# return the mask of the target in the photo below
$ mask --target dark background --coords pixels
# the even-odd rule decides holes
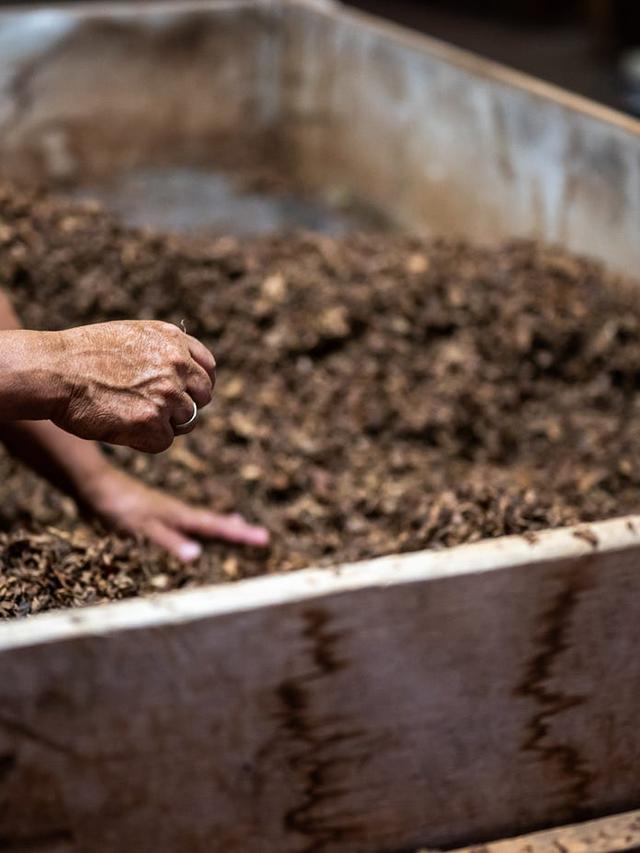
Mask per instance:
[[[502,0],[457,0],[421,2],[417,0],[349,0],[349,4],[471,50],[618,109],[640,114],[640,53],[637,76],[625,72],[636,46],[640,51],[640,0],[524,0],[517,2]]]

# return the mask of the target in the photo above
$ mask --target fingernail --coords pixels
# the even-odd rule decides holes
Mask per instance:
[[[179,547],[179,555],[181,560],[188,562],[196,559],[202,555],[202,548],[200,544],[196,542],[187,542]]]
[[[262,528],[254,528],[252,532],[252,536],[254,544],[258,546],[265,546],[269,544],[270,536],[269,532]]]

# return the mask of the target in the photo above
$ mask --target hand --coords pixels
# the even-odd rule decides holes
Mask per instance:
[[[166,550],[185,563],[201,556],[202,547],[195,537],[206,539],[217,539],[257,547],[266,547],[269,542],[269,533],[263,528],[250,525],[239,515],[220,515],[204,509],[194,507],[151,488],[115,469],[109,468],[85,489],[83,497],[88,506],[110,526],[137,536],[143,536]]]
[[[58,376],[61,389],[61,403],[54,408],[51,420],[67,431],[82,438],[129,446],[137,450],[155,453],[165,451],[174,441],[176,426],[188,422],[193,413],[193,402],[199,407],[206,406],[211,400],[215,378],[215,360],[205,346],[172,324],[156,321],[121,321],[78,327],[49,335],[47,340],[53,344],[48,355],[48,362]]]

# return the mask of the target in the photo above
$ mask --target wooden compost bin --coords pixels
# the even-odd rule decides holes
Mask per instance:
[[[385,851],[459,845],[640,807],[640,518],[432,552],[424,552],[37,617],[0,626],[0,850],[106,853]],[[379,208],[402,226],[490,241],[513,235],[540,236],[634,274],[640,269],[640,123],[457,50],[325,2],[238,2],[73,6],[0,13],[0,173],[68,185],[105,179],[144,164],[241,167],[247,162],[272,162],[300,186],[354,197]]]

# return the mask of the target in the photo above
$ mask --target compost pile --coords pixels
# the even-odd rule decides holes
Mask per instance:
[[[640,308],[630,286],[606,276],[600,265],[525,241],[489,251],[451,240],[424,241],[400,235],[366,234],[337,239],[307,234],[243,240],[228,238],[196,241],[126,229],[96,206],[0,187],[0,274],[28,328],[55,328],[108,319],[155,318],[181,323],[213,349],[219,365],[217,395],[197,430],[160,457],[149,457],[120,448],[106,450],[120,466],[175,495],[225,511],[237,510],[272,529],[273,545],[265,554],[212,543],[198,563],[185,567],[143,544],[131,541],[80,517],[74,504],[3,454],[0,458],[0,615],[15,616],[59,606],[72,606],[206,582],[360,559],[393,552],[444,546],[637,511],[640,505]]]

